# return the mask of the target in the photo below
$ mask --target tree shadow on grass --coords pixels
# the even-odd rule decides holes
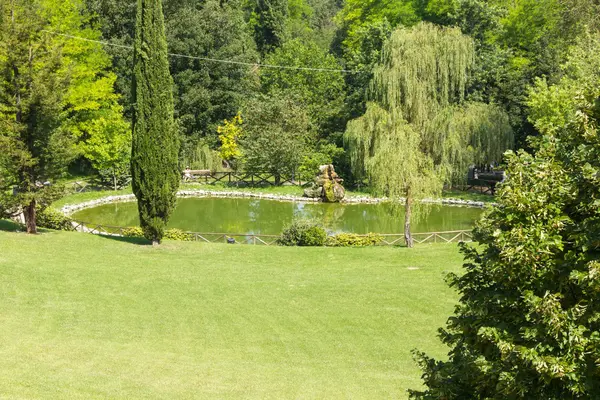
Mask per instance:
[[[10,220],[0,220],[0,231],[8,232],[23,233],[27,230],[26,229],[23,225]],[[38,233],[44,233],[51,232],[51,230],[46,229],[38,227]]]
[[[109,235],[94,235],[101,238],[106,239],[112,240],[124,243],[133,244],[143,246],[152,246],[152,242],[144,238],[134,237],[113,236]]]
[[[0,231],[12,232],[23,231],[23,226],[20,225],[12,221],[6,220],[0,220]]]

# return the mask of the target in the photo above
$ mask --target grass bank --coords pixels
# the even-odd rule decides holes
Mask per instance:
[[[400,248],[278,248],[169,242],[157,248],[119,239],[67,232],[47,232],[36,237],[0,230],[0,398],[354,398],[406,398],[406,388],[420,386],[420,374],[410,355],[411,349],[418,348],[439,357],[446,353],[436,337],[436,330],[452,311],[457,296],[443,282],[444,271],[458,271],[462,260],[455,245],[426,245],[411,250]]]

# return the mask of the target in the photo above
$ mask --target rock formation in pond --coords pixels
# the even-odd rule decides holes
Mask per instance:
[[[335,172],[333,165],[323,165],[319,168],[319,172],[310,188],[305,189],[304,194],[305,197],[318,198],[325,202],[339,202],[345,197],[345,189],[341,184],[343,181]]]

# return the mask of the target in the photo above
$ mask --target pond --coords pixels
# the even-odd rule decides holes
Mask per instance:
[[[169,228],[178,228],[185,231],[208,233],[224,233],[278,235],[294,218],[310,218],[320,221],[330,232],[348,232],[363,234],[371,232],[378,233],[403,233],[403,215],[394,215],[390,204],[336,204],[293,202],[284,202],[260,199],[228,198],[180,198],[169,223]],[[413,232],[435,232],[471,229],[483,211],[478,208],[433,205],[428,207],[427,215],[413,222]],[[139,225],[136,202],[109,204],[82,210],[73,215],[74,219],[88,223],[125,227]]]

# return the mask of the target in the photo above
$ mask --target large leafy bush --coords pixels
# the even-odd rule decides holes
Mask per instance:
[[[69,231],[73,230],[73,220],[69,217],[58,211],[50,208],[46,208],[38,212],[37,217],[37,223],[40,227],[57,230],[62,230]]]
[[[418,353],[427,390],[411,394],[415,399],[599,399],[600,394],[600,138],[598,127],[600,118],[600,40],[592,40],[574,54],[565,71],[566,75],[559,85],[551,87],[541,81],[530,97],[532,120],[544,135],[532,142],[536,156],[521,152],[508,155],[508,178],[498,193],[498,205],[485,216],[474,231],[474,237],[480,246],[462,246],[466,261],[464,275],[450,275],[450,283],[461,293],[460,303],[439,336],[451,348],[448,361],[439,361]]]
[[[317,223],[309,220],[298,220],[293,222],[287,227],[284,230],[278,240],[278,244],[285,246],[324,246],[327,238],[326,230]]]

